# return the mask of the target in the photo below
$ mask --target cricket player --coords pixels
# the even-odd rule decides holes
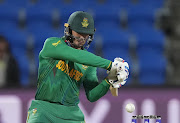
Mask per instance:
[[[65,23],[65,36],[61,38],[57,37],[53,37],[46,39],[43,47],[39,54],[39,65],[37,85],[37,91],[35,96],[35,100],[33,100],[29,109],[26,123],[85,123],[84,115],[78,106],[79,101],[79,97],[80,87],[82,83],[86,93],[87,99],[91,102],[97,101],[108,92],[110,86],[117,82],[120,88],[121,84],[117,79],[119,74],[116,74],[116,67],[119,61],[113,62],[95,55],[89,52],[84,47],[89,46],[93,39],[93,36],[95,32],[94,21],[91,15],[85,12],[81,11],[76,11],[69,16],[68,23]],[[98,82],[96,71],[97,67],[103,68],[109,71],[110,75],[100,82]],[[128,74],[126,74],[126,77],[123,81],[127,78]],[[110,77],[111,81],[108,81]]]

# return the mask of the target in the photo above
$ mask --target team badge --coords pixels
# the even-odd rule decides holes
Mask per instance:
[[[86,70],[88,67],[89,66],[82,65],[82,69]]]
[[[34,116],[37,111],[37,108],[34,108],[33,110],[33,114]]]
[[[60,39],[58,42],[54,43],[51,44],[56,47],[57,45],[61,43]]]
[[[83,27],[87,28],[89,24],[88,21],[88,20],[89,19],[85,18],[84,17],[83,22],[80,23],[82,23],[82,27]]]

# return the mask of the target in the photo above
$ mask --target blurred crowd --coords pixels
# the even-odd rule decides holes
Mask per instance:
[[[130,14],[131,18],[127,16],[125,10],[121,11],[121,16],[120,23],[121,29],[116,30],[116,24],[110,24],[110,19],[105,22],[100,20],[105,20],[104,16],[114,17],[113,12],[108,12],[103,11],[99,14],[98,7],[86,10],[94,16],[97,29],[97,37],[95,33],[95,40],[89,50],[94,53],[108,59],[113,60],[114,56],[108,56],[108,52],[111,55],[116,47],[112,48],[107,39],[117,41],[123,42],[123,38],[124,40],[128,39],[130,43],[120,43],[120,45],[124,45],[125,50],[116,51],[120,53],[114,55],[121,57],[121,53],[125,54],[124,58],[130,63],[130,76],[129,85],[127,82],[127,87],[145,87],[154,86],[167,87],[180,85],[180,65],[178,64],[180,61],[180,41],[179,43],[180,35],[180,18],[179,14],[180,10],[179,7],[180,3],[176,0],[161,0],[163,5],[157,4],[157,8],[155,12],[156,16],[157,16],[153,23],[160,31],[156,31],[153,26],[153,28],[145,23],[145,21],[137,20],[138,17],[137,15]],[[38,54],[42,47],[44,40],[50,36],[50,33],[46,31],[52,29],[44,23],[40,23],[38,14],[33,17],[37,19],[38,23],[32,23],[33,21],[28,22],[30,18],[25,21],[23,21],[25,17],[22,10],[21,14],[21,21],[20,28],[35,34],[39,33],[39,35],[38,36],[28,35],[26,45],[22,41],[20,45],[12,41],[20,39],[11,39],[16,37],[15,35],[18,35],[18,31],[14,30],[14,35],[6,35],[3,31],[7,29],[0,29],[0,88],[36,87],[37,74],[38,66]],[[74,11],[78,8],[74,8],[61,20],[61,25],[59,21],[54,21],[52,26],[57,27],[55,32],[53,29],[51,32],[55,34],[51,36],[63,36],[63,23],[67,21],[67,17]],[[103,8],[103,4],[111,2],[108,0],[92,0],[96,2]],[[143,13],[143,11],[147,11],[146,6],[139,11],[140,15],[146,16],[145,19],[149,19],[149,16],[145,15],[150,13]],[[102,79],[106,73],[102,69],[98,69],[99,79]],[[7,2],[12,0],[0,0],[0,9],[2,9],[4,4],[6,7]],[[137,41],[146,40],[145,45],[139,45],[135,46]],[[138,4],[139,1],[148,1],[146,0],[127,0],[134,4]],[[109,28],[109,32],[107,32],[100,28],[104,26],[105,23],[108,30]],[[73,2],[68,0],[60,1],[68,4]],[[152,37],[146,37],[147,35],[142,31],[152,34]],[[53,18],[58,19],[56,11],[53,15]],[[27,30],[24,22],[30,23]],[[32,3],[35,3],[42,0],[31,0]],[[43,10],[40,14],[45,14],[42,19],[46,19],[45,17],[46,15]],[[152,45],[151,40],[155,40],[153,47],[149,47]],[[115,41],[112,46],[119,45]],[[149,59],[156,63],[147,62]],[[0,25],[4,25],[4,22],[0,21]],[[158,49],[156,52],[150,50],[155,50],[156,46]],[[131,28],[129,32],[128,28],[128,21],[130,29]],[[130,51],[130,53],[126,52],[127,48]],[[106,48],[107,44],[111,49]],[[115,34],[120,37],[115,38]],[[139,54],[135,54],[135,52],[140,52]],[[131,20],[127,20],[128,18],[132,19],[132,23]],[[164,45],[165,43],[165,50],[163,50]],[[152,0],[152,2],[155,1],[156,2],[158,0]],[[99,20],[97,16],[101,16]],[[42,28],[42,32],[40,32],[40,28]],[[119,34],[118,30],[122,30]],[[23,54],[27,54],[25,58]],[[163,34],[165,38],[162,37],[162,33]],[[141,29],[140,31],[135,29]],[[112,34],[107,35],[110,32]],[[152,38],[156,36],[158,38]],[[156,40],[162,40],[161,42]],[[162,51],[158,51],[162,48]],[[161,55],[157,55],[158,52]],[[159,63],[158,60],[162,60]],[[41,33],[44,33],[44,35],[40,34]],[[155,4],[153,2],[152,6]],[[3,15],[1,11],[0,14]],[[0,15],[1,18],[4,17]],[[162,43],[163,45],[159,47]],[[151,69],[149,71],[146,69]],[[111,1],[112,1],[116,2],[116,0]],[[134,20],[136,20],[136,24]],[[102,42],[106,42],[103,44]],[[150,43],[146,42],[150,41]],[[37,41],[42,40],[39,42]],[[16,44],[17,46],[13,45]]]
[[[20,78],[19,72],[19,68],[16,60],[12,54],[10,49],[11,49],[8,42],[5,37],[1,36],[0,37],[0,88],[4,88],[11,87],[9,88],[16,87],[20,87],[20,81],[19,76]]]

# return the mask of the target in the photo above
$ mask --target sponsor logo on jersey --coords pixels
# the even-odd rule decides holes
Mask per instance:
[[[89,24],[88,21],[88,20],[89,19],[85,18],[84,18],[82,23],[81,21],[82,27],[83,27],[87,28]]]
[[[51,44],[56,47],[57,45],[61,43],[60,39],[58,42],[54,43]]]
[[[78,81],[82,78],[83,74],[77,70],[73,69],[70,70],[70,66],[69,68],[68,63],[67,65],[64,61],[60,60],[58,63],[57,65],[56,63],[56,68],[60,69],[62,71],[68,75],[70,75],[68,76],[76,80],[77,81]]]

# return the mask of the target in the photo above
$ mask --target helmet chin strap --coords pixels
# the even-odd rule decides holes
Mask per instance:
[[[86,42],[83,47],[83,49],[87,49],[86,50],[90,47],[90,43],[88,42]]]

